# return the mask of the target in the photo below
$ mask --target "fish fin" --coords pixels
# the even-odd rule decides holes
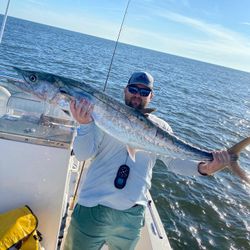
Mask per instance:
[[[128,146],[127,147],[127,151],[129,155],[133,162],[135,162],[135,155],[138,150],[134,148],[132,148]]]
[[[231,159],[231,162],[229,168],[230,169],[238,176],[249,184],[250,184],[250,178],[247,173],[247,172],[243,170],[240,166],[237,161],[239,158],[240,152],[246,147],[250,144],[250,137],[247,137],[227,150],[230,155]]]
[[[239,165],[238,162],[232,162],[229,168],[231,169],[231,171],[242,179],[247,183],[250,184],[250,177],[247,173],[247,172],[242,169]]]
[[[232,155],[236,155],[239,156],[240,152],[246,147],[250,144],[250,137],[248,137],[244,139],[230,148],[228,149],[228,153]]]
[[[64,109],[61,110],[67,115],[71,117],[71,115],[69,111]]]
[[[144,108],[139,110],[142,114],[147,115],[151,113],[156,111],[156,108]]]

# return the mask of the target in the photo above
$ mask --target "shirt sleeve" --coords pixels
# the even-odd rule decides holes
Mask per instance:
[[[165,164],[169,171],[171,171],[177,174],[183,175],[186,176],[202,176],[198,171],[198,163],[200,162],[195,161],[179,159],[175,159],[168,157],[167,158],[161,157],[160,160]]]
[[[103,137],[103,134],[101,130],[96,126],[94,122],[92,122],[88,124],[83,124],[79,126],[77,130],[77,134],[74,140],[73,146],[73,150],[76,157],[79,161],[81,161],[86,160],[95,156],[98,150],[98,149]]]

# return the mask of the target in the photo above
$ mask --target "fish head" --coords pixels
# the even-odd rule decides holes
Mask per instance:
[[[31,93],[32,94],[36,96],[40,99],[50,102],[60,93],[60,82],[59,82],[57,77],[52,74],[46,73],[27,70],[22,69],[18,68],[13,68],[15,69],[20,79],[19,81],[15,80],[12,80],[11,83],[17,87],[25,92]]]

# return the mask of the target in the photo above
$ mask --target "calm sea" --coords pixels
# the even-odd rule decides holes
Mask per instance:
[[[155,78],[156,84],[155,97],[152,103],[152,107],[157,107],[157,115],[168,121],[177,136],[202,148],[214,150],[227,147],[250,135],[250,73],[235,70],[171,55],[124,44],[119,44],[116,53],[106,92],[121,100],[124,86],[131,73],[138,70],[148,70]],[[213,177],[190,178],[176,175],[168,171],[165,167],[158,162],[154,169],[152,193],[173,249],[250,249],[250,188],[245,185],[236,177],[226,170],[217,174]],[[9,17],[7,21],[6,30],[0,49],[0,63],[7,63],[63,75],[90,83],[103,90],[115,42],[99,38],[35,23]],[[250,146],[242,153],[241,166],[250,172]]]

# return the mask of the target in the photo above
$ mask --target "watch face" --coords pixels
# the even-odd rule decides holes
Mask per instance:
[[[114,183],[115,187],[119,189],[123,189],[125,187],[127,179],[129,175],[130,169],[127,165],[121,165],[118,170],[117,173],[116,177],[114,181]]]

